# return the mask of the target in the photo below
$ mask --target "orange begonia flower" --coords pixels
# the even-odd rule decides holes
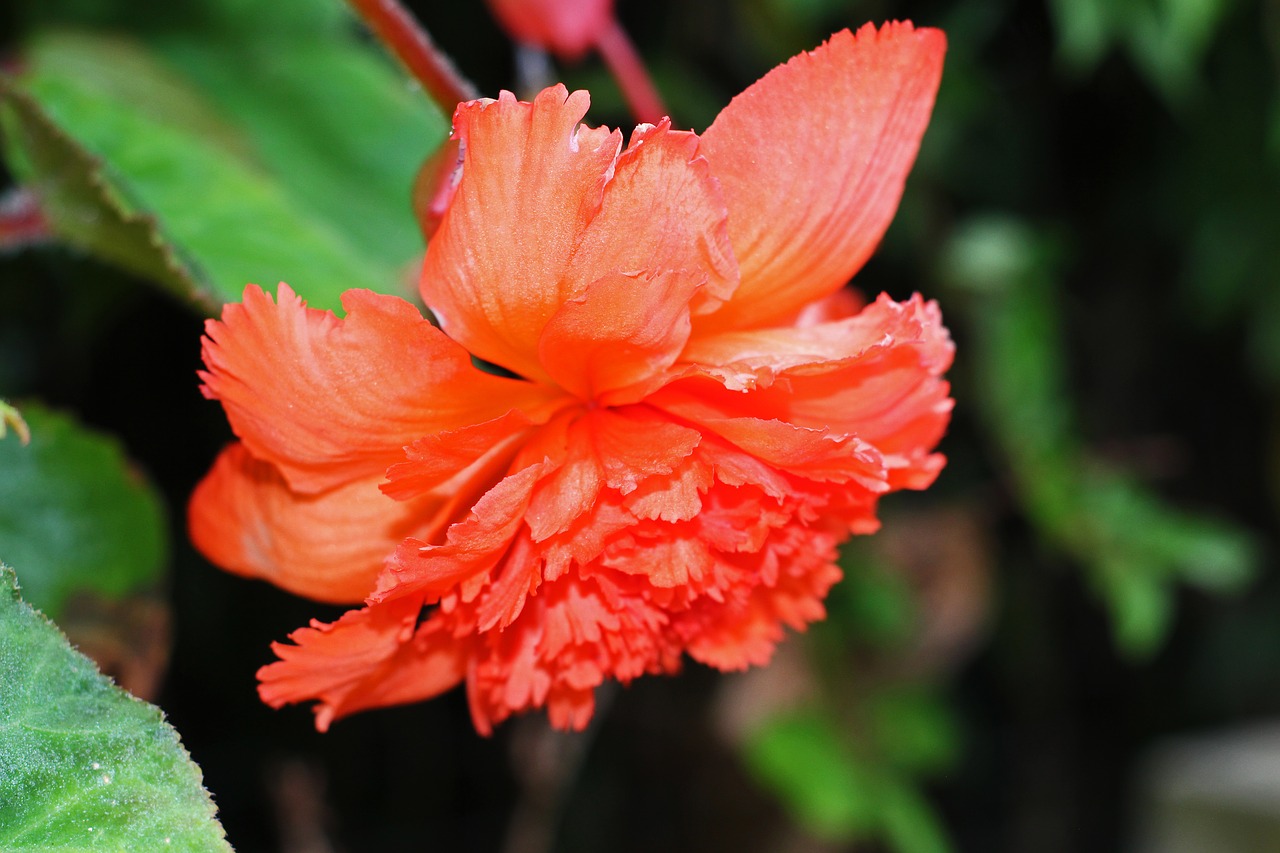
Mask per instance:
[[[204,392],[221,401],[240,442],[224,452],[193,498],[189,518],[195,543],[217,564],[321,600],[365,602],[334,623],[300,628],[260,673],[260,695],[273,706],[318,699],[317,727],[361,709],[428,698],[465,681],[475,725],[482,732],[516,712],[543,706],[559,728],[582,728],[593,713],[593,690],[605,680],[676,671],[684,655],[726,671],[766,662],[785,631],[822,618],[826,591],[840,578],[835,549],[849,535],[876,530],[876,501],[891,490],[929,486],[944,463],[934,451],[953,405],[943,378],[954,351],[935,303],[882,297],[861,309],[842,287],[873,251],[893,215],[930,114],[946,46],[941,32],[895,23],[840,34],[773,71],[734,100],[703,135],[642,124],[623,151],[619,132],[580,125],[589,97],[555,86],[526,104],[509,96],[459,105],[454,121],[462,172],[426,258],[420,289],[441,322],[439,330],[401,299],[359,290],[344,295],[345,318],[308,308],[282,283],[276,301],[255,286],[206,328]],[[482,371],[473,358],[501,366],[519,379]]]

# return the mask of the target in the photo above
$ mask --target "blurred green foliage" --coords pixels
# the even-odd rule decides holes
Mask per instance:
[[[116,441],[83,427],[71,418],[36,405],[24,405],[20,411],[30,431],[30,444],[21,443],[16,430],[0,440],[0,559],[22,568],[27,600],[52,618],[61,617],[69,598],[79,594],[112,601],[159,586],[165,574],[168,546],[164,506],[153,486],[127,461]]]
[[[1170,508],[1123,472],[1089,457],[1077,436],[1066,383],[1062,334],[1056,323],[1061,299],[1056,287],[1062,250],[1050,235],[1010,219],[973,219],[957,230],[942,257],[942,267],[957,288],[972,291],[971,322],[976,333],[970,355],[980,381],[988,429],[1005,454],[1026,513],[1052,545],[1068,552],[1088,569],[1092,583],[1111,611],[1117,640],[1124,652],[1140,656],[1153,654],[1168,632],[1178,581],[1223,591],[1239,589],[1252,575],[1257,549],[1250,535],[1234,525]]]

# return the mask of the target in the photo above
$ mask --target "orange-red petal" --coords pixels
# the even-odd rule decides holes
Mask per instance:
[[[610,404],[635,402],[664,379],[665,370],[675,363],[690,333],[689,301],[697,286],[697,278],[677,273],[647,275],[637,274],[609,274],[587,286],[582,294],[563,305],[548,321],[539,344],[539,358],[552,379],[562,388],[584,399]]]
[[[553,395],[552,390],[486,373],[474,367],[467,352],[436,329],[403,299],[354,289],[342,295],[346,318],[310,308],[282,283],[277,302],[255,285],[246,289],[243,303],[225,306],[221,321],[208,321],[204,341],[205,395],[221,400],[232,427],[254,456],[277,466],[290,486],[297,491],[319,491],[379,473],[403,458],[403,447],[424,436],[493,419],[516,407],[534,411]]]
[[[627,150],[620,155],[604,193],[601,209],[584,232],[567,271],[574,294],[548,321],[539,343],[539,358],[552,380],[585,399],[614,404],[637,401],[675,360],[690,334],[690,312],[709,311],[730,296],[737,283],[737,269],[728,240],[724,207],[718,187],[698,151],[698,138],[691,133],[671,131],[667,120],[657,126],[638,127]]]
[[[355,481],[320,493],[306,494],[293,492],[275,467],[252,457],[241,443],[226,448],[194,493],[187,511],[192,542],[210,561],[234,573],[262,579],[300,595],[331,602],[359,602],[370,593],[387,557],[405,537],[417,534],[432,522],[444,499],[435,497],[397,503],[379,490],[379,476]]]
[[[843,320],[805,327],[724,333],[691,343],[681,358],[695,362],[694,370],[715,378],[724,388],[717,388],[705,379],[686,379],[671,385],[661,393],[666,397],[691,396],[701,408],[731,415],[778,419],[795,425],[853,435],[877,448],[885,465],[890,488],[924,488],[941,469],[942,458],[931,453],[947,427],[952,406],[948,384],[940,377],[950,367],[954,348],[935,302],[926,302],[917,295],[900,304],[883,295],[857,315]]]
[[[479,356],[534,380],[554,382],[581,396],[590,397],[654,376],[672,362],[689,334],[689,312],[709,311],[729,296],[738,282],[719,189],[699,151],[696,135],[670,130],[669,123],[638,127],[627,150],[618,155],[618,136],[578,126],[587,105],[586,95],[555,87],[540,94],[531,105],[516,102],[508,95],[495,102],[475,102],[459,107],[454,130],[466,153],[461,180],[450,209],[428,251],[422,279],[423,296],[440,317],[446,331]]]
[[[410,538],[400,545],[379,581],[372,600],[383,601],[410,596],[434,602],[447,591],[492,569],[504,555],[522,522],[535,483],[549,467],[539,462],[503,479],[478,500],[466,519],[449,527],[445,543],[433,545]]]
[[[336,622],[327,624],[314,620],[289,636],[293,644],[275,643],[271,647],[281,659],[258,670],[259,694],[272,708],[315,698],[320,701],[315,709],[317,730],[326,731],[333,720],[364,709],[427,699],[454,687],[465,675],[471,642],[450,636],[439,622],[427,621],[415,629],[421,607],[420,600],[405,599],[349,612]]]
[[[669,119],[655,126],[637,126],[626,150],[620,154],[604,191],[601,207],[588,226],[576,248],[569,271],[577,290],[607,275],[633,275],[642,271],[673,272],[697,279],[702,288],[692,306],[695,313],[704,313],[730,296],[738,284],[738,270],[729,238],[724,199],[694,133],[671,130]]]
[[[422,297],[435,312],[447,333],[473,354],[531,379],[546,379],[536,360],[537,343],[547,319],[574,293],[566,279],[570,259],[585,228],[600,208],[605,180],[619,150],[621,135],[579,126],[590,102],[586,91],[569,94],[562,85],[543,90],[532,103],[521,103],[505,91],[498,100],[461,103],[454,116],[454,134],[461,141],[464,157],[461,179],[450,207],[427,251],[421,282]]]
[[[889,23],[879,30],[868,24],[855,35],[843,30],[816,50],[798,56],[773,71],[732,100],[702,136],[702,150],[722,186],[729,211],[729,231],[741,271],[741,285],[720,311],[695,323],[695,329],[753,328],[776,323],[810,302],[837,290],[862,266],[878,244],[893,216],[930,115],[942,68],[945,38],[939,30],[914,28],[908,23]]]

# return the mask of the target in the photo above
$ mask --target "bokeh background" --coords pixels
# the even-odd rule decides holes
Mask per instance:
[[[316,735],[306,709],[270,710],[256,700],[253,674],[291,629],[338,612],[217,571],[192,551],[183,530],[185,500],[230,434],[220,410],[197,393],[201,321],[247,280],[288,282],[319,305],[351,285],[411,294],[421,242],[408,200],[414,170],[444,137],[448,123],[335,1],[10,0],[0,7],[6,171],[0,230],[0,396],[20,404],[41,441],[59,424],[117,447],[134,479],[151,483],[151,520],[112,521],[117,545],[88,545],[70,521],[32,533],[0,506],[0,557],[15,567],[27,593],[125,685],[163,708],[206,777],[230,841],[239,851],[672,851],[1264,851],[1280,843],[1280,580],[1275,526],[1280,465],[1280,9],[1273,0],[699,0],[618,0],[618,10],[681,127],[703,130],[729,98],[773,66],[843,27],[901,17],[947,30],[950,51],[935,114],[894,226],[854,287],[938,299],[957,343],[954,424],[942,447],[951,463],[931,491],[884,500],[882,533],[850,544],[827,621],[788,641],[770,668],[728,677],[702,668],[608,692],[587,734],[552,734],[540,717],[515,720],[486,740],[474,735],[460,692],[426,704],[358,715]],[[540,84],[479,0],[410,4],[436,40],[486,95]],[[591,55],[572,65],[550,59],[545,73],[593,93],[592,123],[633,124],[601,61]],[[33,229],[22,184],[43,186],[67,174],[54,240]],[[10,478],[9,502],[34,500],[28,482]],[[16,466],[17,443],[6,441],[0,459]]]

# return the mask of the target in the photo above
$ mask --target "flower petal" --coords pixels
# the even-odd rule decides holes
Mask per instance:
[[[589,285],[581,295],[567,302],[548,322],[539,345],[539,357],[548,374],[558,385],[582,398],[610,404],[635,402],[664,379],[663,373],[675,362],[690,335],[689,302],[697,286],[697,279],[675,273],[647,275],[610,274]]]
[[[389,562],[370,601],[386,601],[413,595],[432,603],[453,587],[489,572],[506,553],[524,517],[534,485],[549,467],[539,462],[505,478],[478,500],[466,519],[449,527],[446,542],[434,545],[414,539],[405,539]]]
[[[917,294],[901,304],[884,294],[853,316],[809,325],[721,333],[692,340],[681,355],[681,361],[693,365],[688,374],[714,376],[732,391],[747,391],[770,387],[779,377],[828,373],[847,359],[864,357],[873,351],[900,346],[920,346],[922,365],[933,374],[940,374],[950,366],[954,348],[935,301],[926,302]],[[785,397],[790,385],[778,392]],[[750,397],[753,408],[759,398]]]
[[[490,420],[516,407],[535,411],[553,392],[528,383],[492,375],[473,367],[468,353],[425,320],[411,304],[395,297],[357,290],[344,293],[345,320],[328,312],[310,309],[283,283],[276,303],[256,285],[246,288],[243,303],[225,306],[222,321],[207,321],[203,352],[208,370],[201,373],[205,395],[222,401],[232,428],[254,456],[277,466],[293,490],[315,492],[380,473],[404,456],[401,448],[426,435]]]
[[[942,458],[930,453],[945,431],[952,407],[948,383],[940,378],[951,365],[954,349],[936,304],[916,296],[900,304],[883,295],[877,301],[849,319],[802,328],[760,330],[713,335],[690,345],[682,357],[698,362],[696,370],[717,378],[724,386],[721,390],[695,380],[685,389],[683,380],[668,387],[664,394],[695,394],[701,404],[730,415],[777,419],[812,429],[828,428],[839,434],[854,435],[874,446],[884,457],[890,488],[925,488],[941,468]]]
[[[697,425],[772,467],[817,481],[854,482],[874,492],[886,492],[881,456],[875,448],[855,435],[842,433],[823,427],[804,427],[773,418],[753,416],[727,416],[713,396],[718,389],[710,382],[686,382],[667,388],[650,398],[652,404],[677,417]]]
[[[937,29],[914,29],[910,23],[891,23],[878,30],[867,24],[854,35],[845,30],[814,51],[800,55],[774,70],[731,101],[702,136],[702,150],[722,186],[729,211],[729,230],[743,280],[732,299],[718,312],[695,323],[695,331],[765,326],[838,289],[862,266],[878,244],[892,218],[930,115],[941,72],[946,37]]]
[[[289,591],[327,602],[360,602],[371,592],[386,559],[407,536],[422,536],[433,525],[444,498],[434,496],[400,503],[381,493],[376,475],[315,494],[294,493],[274,466],[253,458],[242,444],[236,443],[226,448],[192,496],[188,511],[190,535],[195,546],[212,562],[236,574],[263,579]]]
[[[670,121],[665,119],[658,126],[642,125],[636,128],[625,151],[620,154],[604,192],[600,210],[591,221],[574,254],[569,272],[579,289],[607,275],[676,271],[697,279],[703,290],[693,304],[694,313],[704,313],[730,296],[737,285],[738,273],[726,222],[727,213],[721,190],[699,148],[699,139],[694,133],[670,130]]]
[[[633,406],[614,409],[595,409],[567,426],[561,434],[552,434],[549,426],[533,449],[543,449],[557,466],[535,489],[526,513],[526,520],[534,540],[538,542],[570,530],[575,521],[589,514],[599,503],[600,491],[606,487],[623,495],[629,494],[648,478],[673,472],[701,441],[698,431],[675,423],[644,407]]]
[[[454,116],[454,133],[464,152],[462,175],[450,207],[428,248],[421,281],[422,298],[433,308],[447,333],[473,354],[531,379],[546,379],[536,359],[537,341],[547,320],[567,298],[577,295],[565,278],[571,257],[587,225],[600,208],[604,185],[620,146],[620,134],[578,126],[590,102],[586,91],[569,94],[562,85],[543,90],[532,104],[519,102],[507,91],[496,101],[481,100],[460,104]]]
[[[639,126],[621,156],[605,189],[601,208],[584,233],[568,270],[574,294],[550,319],[539,342],[539,357],[549,376],[566,389],[585,398],[613,404],[637,400],[673,362],[689,337],[689,312],[708,311],[730,296],[738,281],[725,223],[725,211],[717,183],[710,176],[705,159],[698,155],[698,138],[692,133],[671,131],[666,119],[659,126]],[[622,395],[605,396],[628,386],[639,386]]]
[[[281,660],[259,669],[259,695],[272,708],[317,698],[316,728],[325,732],[334,719],[370,708],[422,700],[439,694],[458,684],[465,675],[471,643],[451,637],[440,622],[429,620],[414,630],[422,603],[411,598],[348,612],[335,623],[325,624],[316,620],[289,635],[294,645],[275,643],[271,646]]]
[[[403,449],[407,460],[390,466],[387,470],[387,482],[380,487],[384,493],[399,500],[407,499],[442,487],[450,493],[473,490],[467,486],[475,478],[482,493],[502,478],[502,472],[493,468],[505,468],[517,450],[516,446],[522,434],[533,422],[520,411],[512,411],[490,421],[424,437]],[[486,461],[474,478],[465,475],[472,473],[467,469],[482,458]],[[461,471],[465,482],[453,480]]]

